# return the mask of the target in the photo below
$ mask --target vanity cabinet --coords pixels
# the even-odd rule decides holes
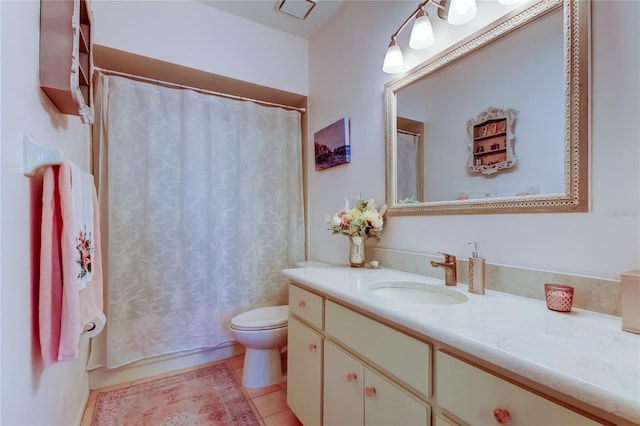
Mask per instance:
[[[42,0],[40,6],[40,86],[46,94],[60,111],[65,114],[80,116],[83,122],[87,124],[92,124],[94,119],[93,106],[92,71],[92,30],[93,20],[91,11],[87,0],[66,0],[50,1]]]
[[[581,426],[601,424],[511,383],[444,352],[438,351],[436,355],[436,396],[438,405],[468,423],[474,425],[536,425]]]
[[[557,403],[538,389],[532,391],[528,383],[520,383],[484,365],[479,366],[473,355],[461,353],[427,336],[417,334],[375,315],[346,306],[340,302],[291,284],[289,295],[290,303],[288,373],[288,404],[304,426],[325,425],[418,425],[431,426],[486,425],[594,425],[601,424],[566,405]]]

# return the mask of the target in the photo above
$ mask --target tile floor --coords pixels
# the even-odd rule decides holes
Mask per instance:
[[[286,404],[286,393],[287,389],[286,380],[279,384],[267,387],[252,389],[242,387],[242,389],[262,426],[303,426]],[[121,384],[94,390],[91,391],[81,424],[81,426],[90,426],[97,397],[98,392],[118,389],[184,372],[198,369],[214,363],[209,363],[204,365],[193,367]],[[240,384],[242,380],[242,371],[244,355],[241,355],[224,360],[213,362],[215,363],[224,362],[228,362],[236,375]]]

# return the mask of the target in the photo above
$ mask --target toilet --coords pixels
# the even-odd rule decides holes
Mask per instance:
[[[230,328],[236,340],[246,347],[243,371],[243,386],[247,388],[256,388],[268,386],[279,383],[283,380],[281,350],[287,343],[288,319],[289,305],[280,305],[282,306],[264,307],[251,310],[238,315],[232,318]]]

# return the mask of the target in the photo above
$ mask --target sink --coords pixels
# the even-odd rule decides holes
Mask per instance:
[[[410,281],[382,281],[373,283],[369,287],[368,291],[374,294],[396,301],[419,304],[438,305],[450,305],[464,303],[469,300],[467,296],[457,291],[441,287],[423,283]]]

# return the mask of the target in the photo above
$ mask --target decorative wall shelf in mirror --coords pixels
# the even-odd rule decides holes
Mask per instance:
[[[468,173],[481,173],[487,175],[491,175],[501,170],[507,169],[516,165],[516,157],[514,151],[514,129],[517,112],[512,109],[501,109],[490,107],[466,124],[470,138],[469,151],[469,159],[467,165]]]
[[[386,195],[389,215],[574,212],[589,211],[589,134],[590,0],[542,0],[527,3],[385,86],[386,126]],[[419,151],[415,149],[415,162],[409,159],[397,140],[407,121],[421,124]],[[490,131],[494,121],[496,129],[504,127],[503,141],[482,142],[481,127],[487,124]],[[474,156],[473,149],[491,150],[494,145],[496,158],[488,159],[491,155]],[[494,117],[480,118],[489,106],[501,107]],[[517,138],[513,137],[517,110]],[[495,163],[488,166],[483,161]]]

